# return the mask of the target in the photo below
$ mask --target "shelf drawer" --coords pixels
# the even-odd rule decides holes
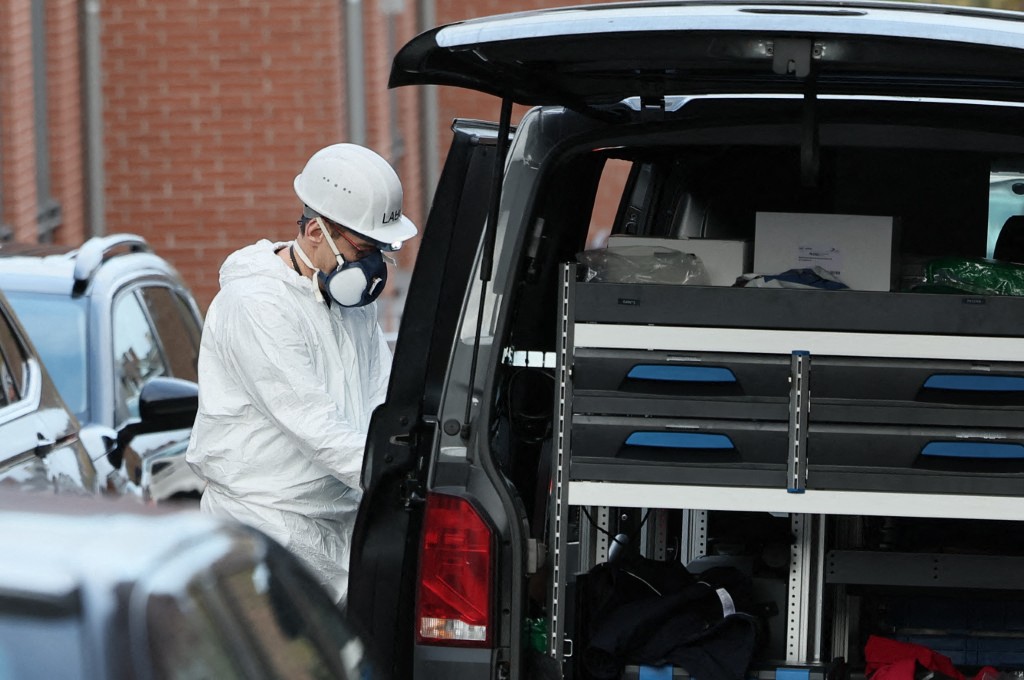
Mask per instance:
[[[1024,430],[991,430],[895,426],[866,426],[822,424],[812,422],[807,437],[807,487],[817,489],[884,491],[897,487],[902,491],[926,493],[960,493],[1002,495],[1024,495]]]
[[[592,349],[581,348],[576,351],[573,366],[574,389],[580,391],[605,391],[623,394],[677,397],[787,397],[789,390],[790,361],[788,356],[781,355],[697,352],[692,353],[676,352]]]
[[[972,407],[981,406],[1017,408],[1024,419],[1024,364],[1016,362],[978,362],[906,359],[881,359],[811,355],[810,383],[812,399],[839,399],[887,401]]]
[[[738,400],[762,398],[788,398],[790,386],[790,356],[784,355],[734,353],[646,351],[580,348],[576,353],[573,366],[574,389],[579,392],[676,398],[729,398]],[[1015,408],[1024,419],[1024,363],[847,357],[812,354],[808,357],[811,399],[835,399],[974,407]]]
[[[785,484],[788,440],[788,422],[737,420],[643,418],[581,415],[574,418],[571,431],[570,478],[579,480],[593,479],[610,481],[697,484],[722,484],[746,486],[776,486]]]

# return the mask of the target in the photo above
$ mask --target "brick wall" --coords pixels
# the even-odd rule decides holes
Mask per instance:
[[[363,38],[366,94],[367,144],[390,161],[401,177],[404,192],[403,211],[421,230],[425,221],[424,201],[421,176],[422,156],[420,129],[420,93],[414,89],[387,90],[386,86],[394,52],[417,33],[415,0],[364,0],[364,34]],[[419,237],[409,241],[395,257],[399,265],[389,271],[389,283],[379,305],[382,326],[386,332],[396,331],[404,302],[404,289],[418,249]]]
[[[3,222],[14,229],[16,237],[34,240],[36,232],[36,175],[32,69],[31,4],[3,2],[0,6],[0,109],[0,156],[2,171],[0,186],[3,193]]]
[[[262,238],[285,241],[294,235],[300,210],[292,189],[293,178],[313,151],[342,137],[345,125],[341,52],[341,5],[335,0],[106,0],[102,9],[106,164],[106,212],[108,232],[129,231],[142,234],[183,273],[204,309],[218,288],[218,270],[224,258],[233,250]]]
[[[49,143],[51,170],[51,192],[60,203],[63,223],[53,236],[57,242],[78,245],[86,236],[85,219],[84,154],[83,147],[81,66],[80,62],[78,1],[74,0],[47,0],[46,5],[47,93],[49,116]]]
[[[293,236],[300,209],[292,189],[292,180],[312,152],[325,145],[347,139],[344,69],[344,3],[337,0],[209,0],[106,0],[103,5],[104,92],[108,231],[139,232],[180,269],[204,309],[217,291],[219,266],[230,251],[261,238],[286,240]],[[364,1],[364,41],[366,73],[367,144],[395,164],[407,189],[407,213],[418,224],[422,223],[419,183],[420,155],[415,92],[391,93],[384,87],[390,65],[389,44],[401,44],[415,34],[415,4],[407,0],[404,13],[384,15],[397,2]],[[414,246],[400,255],[404,265],[414,256]],[[393,130],[399,129],[402,145],[393,144]]]
[[[38,216],[36,134],[47,134],[50,153],[50,196],[60,204],[65,225],[53,235],[57,242],[80,244],[83,237],[84,190],[80,74],[78,31],[78,8],[76,0],[51,0],[45,4],[46,79],[47,87],[48,123],[44,129],[36,129],[33,62],[32,3],[0,3],[0,150],[0,187],[3,209],[2,222],[13,229],[15,239],[32,242],[38,240]]]
[[[348,138],[344,41],[346,0],[105,0],[100,4],[106,233],[139,232],[180,269],[204,309],[218,289],[218,269],[228,253],[260,238],[291,239],[299,209],[290,184],[313,150]],[[405,213],[422,228],[434,188],[422,186],[421,88],[386,89],[393,53],[422,29],[417,22],[417,0],[363,0],[367,144],[395,164],[406,190]],[[31,49],[31,3],[5,2],[0,4],[0,176],[4,223],[14,227],[18,240],[34,241],[37,233],[36,171]],[[78,1],[46,0],[51,185],[65,218],[55,240],[75,244],[89,235],[86,221]],[[450,124],[455,116],[496,119],[500,103],[493,98],[449,88],[439,88],[436,138],[440,157],[434,160],[439,171],[450,141]],[[385,328],[393,331],[400,312],[403,288],[417,253],[418,238],[400,252],[385,306]],[[513,9],[495,0],[436,0],[436,24]],[[521,0],[516,8],[536,8],[550,3]]]

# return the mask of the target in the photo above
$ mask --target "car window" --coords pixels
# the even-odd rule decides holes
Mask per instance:
[[[0,351],[2,355],[0,359],[0,406],[5,406],[20,400],[27,374],[27,366],[24,351],[5,315],[0,314]]]
[[[250,549],[228,552],[208,562],[209,555],[197,559],[179,554],[182,560],[162,563],[145,590],[145,624],[129,626],[132,631],[144,631],[155,677],[169,679],[254,677],[285,680],[322,679],[352,680],[373,676],[360,640],[353,634],[342,613],[292,555],[273,543],[261,560],[254,562]]]
[[[169,288],[160,286],[151,286],[141,289],[141,293],[158,334],[159,340],[167,359],[172,376],[193,381],[197,381],[197,368],[200,330],[197,322],[184,300]]]
[[[30,337],[60,394],[70,409],[82,421],[88,421],[87,373],[89,364],[87,348],[87,312],[85,299],[71,299],[64,295],[60,296],[25,292],[8,292],[7,296],[19,319]]]
[[[76,616],[56,613],[38,603],[13,607],[0,601],[0,680],[14,680],[22,678],[60,678],[68,680],[90,677],[86,658],[84,632],[80,619]]]
[[[289,566],[290,560],[270,560],[253,568],[227,573],[221,577],[219,584],[228,606],[241,621],[241,627],[253,637],[253,646],[264,655],[263,664],[270,676],[284,679],[357,677],[358,662],[362,660],[361,645],[351,633],[340,610],[329,600],[321,587],[305,574]],[[355,645],[361,651],[353,652],[349,645]]]
[[[138,417],[138,396],[144,384],[153,377],[168,375],[168,370],[147,317],[135,293],[127,292],[118,296],[113,305],[112,321],[115,379],[115,416],[118,423],[130,417]]]
[[[149,650],[156,676],[170,680],[200,678],[232,679],[245,677],[245,673],[233,660],[230,649],[219,635],[217,626],[207,610],[198,585],[194,583],[185,595],[155,594],[149,598],[146,611]]]
[[[315,644],[304,629],[302,617],[295,604],[284,598],[277,598],[267,591],[272,585],[261,581],[260,575],[253,572],[238,572],[223,579],[222,586],[234,611],[245,622],[244,626],[256,639],[256,647],[262,650],[272,676],[291,679],[332,677],[326,672],[327,662],[320,656]]]

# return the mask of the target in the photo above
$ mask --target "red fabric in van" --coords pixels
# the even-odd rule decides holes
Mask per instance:
[[[906,643],[871,635],[865,646],[865,675],[872,680],[914,680],[916,672],[919,666],[956,680],[968,680],[955,666],[949,658],[925,646],[912,643]],[[972,680],[985,680],[986,676],[993,678],[999,676],[999,671],[991,667],[982,667]]]

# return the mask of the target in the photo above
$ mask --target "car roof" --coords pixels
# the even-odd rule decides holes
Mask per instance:
[[[0,282],[6,290],[28,291],[66,295],[88,294],[95,281],[118,281],[126,277],[136,278],[147,275],[163,276],[180,281],[180,276],[170,263],[153,253],[152,249],[143,238],[132,234],[115,234],[108,236],[91,238],[79,247],[12,243],[0,245]]]
[[[652,1],[553,8],[473,19],[435,28],[409,41],[394,58],[389,85],[432,84],[459,86],[510,98],[517,103],[531,105],[555,104],[592,112],[632,97],[654,98],[717,93],[826,93],[840,95],[937,96],[1024,102],[1024,13],[897,2],[737,2],[732,0]]]
[[[0,490],[0,595],[57,599],[68,596],[80,589],[108,589],[115,584],[135,581],[149,574],[171,557],[180,557],[185,548],[203,544],[219,544],[225,553],[242,537],[252,533],[242,527],[198,511],[145,505],[129,498],[82,497],[10,490]]]

